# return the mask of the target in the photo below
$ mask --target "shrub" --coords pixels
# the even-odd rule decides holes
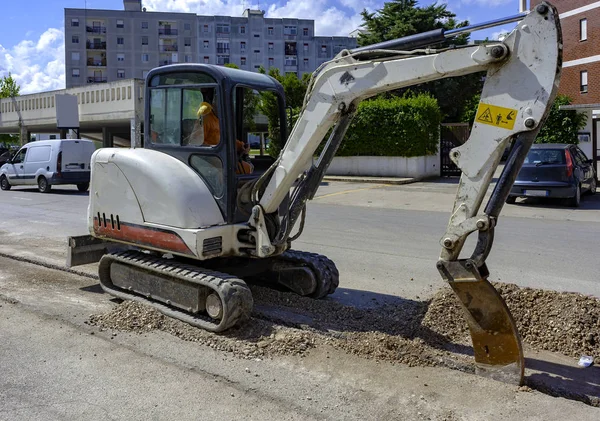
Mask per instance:
[[[438,151],[440,127],[442,115],[436,99],[426,94],[422,94],[415,96],[397,97],[388,99],[378,98],[362,102],[354,119],[338,151],[337,156],[399,156],[410,157],[434,154]]]

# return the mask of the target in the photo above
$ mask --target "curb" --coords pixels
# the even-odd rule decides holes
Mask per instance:
[[[431,177],[409,178],[397,178],[375,177],[346,176],[345,176],[325,176],[323,179],[324,182],[331,181],[349,182],[360,183],[387,184],[390,185],[401,185],[410,184],[422,181],[429,180],[437,179],[439,177]]]

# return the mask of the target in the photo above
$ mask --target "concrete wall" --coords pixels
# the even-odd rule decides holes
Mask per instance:
[[[123,120],[143,116],[143,81],[132,79],[105,84],[91,84],[86,86],[27,95],[14,98],[0,99],[0,130],[6,128],[5,132],[18,132],[19,118],[19,111],[21,116],[23,127],[29,127],[33,130],[56,130],[56,112],[55,95],[69,94],[77,96],[79,119],[82,128],[93,122],[109,122],[113,120]]]
[[[327,175],[350,176],[350,175],[359,176],[403,177],[420,178],[440,176],[440,157],[439,152],[435,155],[416,157],[373,157],[369,156],[361,157],[335,157],[327,171]]]

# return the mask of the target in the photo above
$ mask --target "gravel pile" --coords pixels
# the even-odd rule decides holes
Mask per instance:
[[[574,293],[566,293],[519,287],[513,284],[494,283],[512,313],[524,342],[533,349],[553,351],[564,355],[578,358],[582,355],[600,356],[600,299]],[[463,320],[459,302],[449,288],[443,288],[433,297],[423,324],[454,342],[468,344],[470,340],[467,324]]]
[[[359,309],[342,305],[330,300],[313,300],[292,294],[254,286],[252,290],[256,306],[251,319],[242,326],[231,329],[223,334],[212,334],[168,317],[149,307],[130,301],[125,301],[106,314],[90,316],[89,323],[101,328],[142,333],[157,330],[168,332],[184,340],[202,343],[218,350],[230,352],[242,357],[252,358],[279,355],[303,355],[312,348],[326,344],[358,356],[417,366],[445,366],[466,371],[473,371],[469,356],[471,343],[467,325],[463,318],[459,302],[449,288],[442,288],[429,302],[405,300],[393,305],[385,305],[371,309]],[[525,343],[535,349],[543,349],[578,358],[582,354],[600,356],[600,299],[574,294],[523,288],[510,284],[495,283],[496,287],[507,302]]]

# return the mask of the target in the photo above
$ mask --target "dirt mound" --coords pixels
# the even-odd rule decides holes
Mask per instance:
[[[346,306],[331,300],[314,300],[282,292],[254,286],[253,291],[255,306],[251,319],[246,323],[223,334],[212,334],[165,316],[152,308],[130,301],[123,302],[107,314],[91,316],[89,323],[105,329],[145,332],[157,329],[170,333],[184,340],[199,342],[216,349],[247,357],[260,357],[274,355],[302,355],[313,347],[326,344],[358,356],[412,365],[434,366],[439,365],[470,371],[474,369],[471,362],[472,349],[467,325],[463,318],[459,302],[449,288],[443,288],[429,301],[400,300],[397,304],[389,304],[374,308],[362,309]],[[515,285],[496,283],[495,287],[500,291],[515,318],[519,330],[526,344],[536,349],[548,350],[576,357],[582,354],[600,356],[600,299],[571,293],[562,293],[519,287]]]
[[[574,293],[566,293],[519,287],[513,284],[494,283],[514,317],[518,329],[524,342],[532,348],[551,351],[574,357],[585,355],[600,356],[600,299]],[[460,303],[449,288],[444,288],[436,293],[431,302],[427,313],[423,321],[423,325],[455,342],[468,344],[470,340],[467,325],[463,318]]]

